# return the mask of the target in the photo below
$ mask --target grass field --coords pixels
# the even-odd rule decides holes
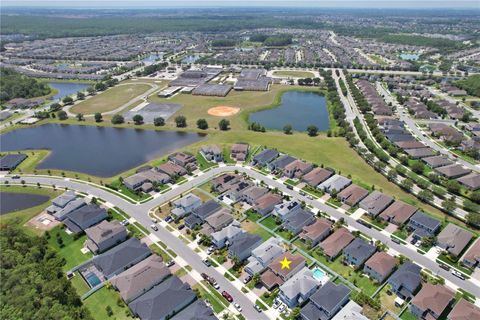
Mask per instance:
[[[84,299],[83,303],[87,308],[90,312],[94,319],[115,319],[119,320],[126,319],[132,319],[129,309],[121,299],[119,294],[114,290],[110,288],[103,287],[85,300]],[[113,314],[110,316],[108,315],[106,309],[109,305]]]
[[[266,92],[252,92],[232,91],[225,97],[194,96],[187,94],[178,94],[171,98],[163,98],[156,96],[151,96],[148,100],[153,102],[174,103],[178,103],[184,106],[173,115],[167,123],[168,126],[174,126],[174,118],[178,115],[182,115],[186,117],[188,126],[195,129],[197,119],[203,118],[207,120],[210,128],[214,128],[218,127],[218,123],[223,117],[209,115],[207,111],[212,107],[222,105],[227,106],[231,106],[240,108],[240,112],[235,115],[226,118],[230,121],[232,130],[239,129],[246,129],[247,125],[246,121],[250,112],[273,107],[280,104],[281,94],[287,91],[297,90],[308,91],[318,91],[318,88],[291,86],[273,85],[271,90]]]
[[[312,72],[304,71],[291,71],[285,70],[283,71],[274,71],[273,74],[275,76],[283,77],[302,78],[314,78],[314,74]]]
[[[149,85],[140,83],[136,84],[132,84],[118,85],[94,96],[72,107],[71,112],[73,113],[92,114],[98,112],[106,112],[111,111],[121,106],[129,101],[145,92],[151,88]]]
[[[57,226],[50,231],[48,241],[49,245],[56,250],[59,256],[63,257],[66,261],[66,263],[63,267],[64,271],[67,271],[92,257],[92,254],[89,252],[84,254],[80,251],[83,247],[85,241],[87,237],[85,234],[77,239],[75,239],[73,235],[68,235],[62,227],[63,226]],[[62,245],[60,245],[58,239],[62,239]]]

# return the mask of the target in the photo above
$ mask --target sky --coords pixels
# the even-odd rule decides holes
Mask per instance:
[[[480,9],[480,0],[418,0],[414,1],[410,0],[370,0],[366,1],[340,0],[331,1],[313,0],[306,1],[302,0],[295,1],[263,0],[204,0],[206,1],[199,0],[195,1],[191,0],[134,0],[130,1],[116,0],[60,0],[56,1],[34,0],[1,0],[1,7],[33,7],[76,8],[173,8],[199,7],[201,8],[214,7],[320,7],[343,8],[452,8],[473,8]]]

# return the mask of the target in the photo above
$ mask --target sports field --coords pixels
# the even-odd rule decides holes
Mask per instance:
[[[108,112],[120,107],[136,97],[148,91],[151,87],[150,85],[138,83],[138,84],[130,83],[128,84],[116,86],[85,100],[71,108],[72,113],[92,114],[98,112]]]
[[[285,70],[283,71],[274,71],[273,74],[275,76],[283,77],[302,78],[314,78],[314,74],[312,72],[304,71],[291,71]]]
[[[319,88],[294,86],[277,85],[273,85],[270,91],[265,92],[261,91],[260,92],[232,91],[225,97],[195,96],[188,94],[178,94],[171,98],[161,98],[155,95],[150,97],[148,101],[160,103],[178,103],[184,106],[171,117],[167,125],[174,126],[174,118],[179,115],[186,116],[188,126],[195,128],[197,119],[203,118],[207,120],[211,128],[216,127],[221,117],[209,114],[209,109],[213,107],[222,106],[228,106],[240,109],[238,113],[229,117],[225,117],[230,121],[232,129],[247,129],[247,124],[246,120],[249,113],[260,109],[272,107],[280,102],[282,93],[291,90],[318,91]]]

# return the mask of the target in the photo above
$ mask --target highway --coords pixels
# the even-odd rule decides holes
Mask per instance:
[[[367,228],[351,217],[317,200],[313,200],[301,195],[298,191],[289,189],[281,182],[266,176],[248,167],[237,165],[230,165],[214,168],[171,190],[143,204],[133,204],[97,186],[85,182],[66,179],[41,176],[23,176],[22,179],[29,184],[36,184],[55,185],[62,188],[67,187],[73,190],[86,193],[104,200],[111,204],[120,208],[148,229],[151,223],[148,213],[150,210],[187,191],[210,180],[216,175],[237,170],[241,173],[245,173],[251,177],[264,182],[271,187],[300,200],[337,219],[343,218],[346,223],[351,227],[358,230],[373,239],[378,240],[421,266],[430,270],[439,276],[480,298],[480,286],[471,280],[462,280],[454,276],[449,272],[440,268],[436,262],[406,246],[393,242],[388,235],[374,229]],[[208,268],[203,264],[199,255],[165,229],[161,228],[156,232],[152,232],[172,249],[198,272],[206,272],[209,276],[213,276],[219,283],[222,290],[227,290],[240,305],[244,308],[243,314],[249,319],[264,319],[268,317],[264,314],[258,314],[253,308],[254,301],[252,301],[221,274],[212,267]],[[18,183],[19,179],[13,180],[9,177],[1,177],[0,182]]]

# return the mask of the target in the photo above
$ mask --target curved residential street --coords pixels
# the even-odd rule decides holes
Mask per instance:
[[[28,184],[54,185],[61,188],[66,188],[86,193],[104,200],[109,204],[120,208],[148,229],[151,223],[148,212],[152,209],[187,191],[208,181],[220,174],[237,170],[241,173],[245,173],[256,180],[264,182],[272,188],[276,188],[285,194],[298,199],[315,208],[326,213],[335,219],[343,219],[351,228],[356,229],[375,240],[379,240],[393,250],[405,256],[421,266],[430,270],[453,285],[480,297],[480,284],[476,279],[462,280],[440,268],[436,262],[421,254],[409,247],[392,241],[389,235],[363,225],[358,222],[352,217],[318,200],[313,200],[300,194],[300,190],[294,187],[294,190],[288,189],[286,185],[247,166],[237,165],[222,165],[207,172],[202,173],[183,184],[176,186],[169,191],[162,194],[155,195],[153,199],[143,204],[134,204],[108,191],[104,190],[101,186],[66,178],[42,176],[22,176],[21,178]],[[222,289],[231,293],[234,298],[244,309],[243,314],[249,319],[275,319],[275,313],[273,309],[259,315],[253,308],[255,297],[241,292],[233,283],[229,281],[220,273],[212,267],[206,267],[203,263],[200,256],[179,239],[162,227],[157,232],[151,230],[153,234],[166,244],[198,272],[204,272],[216,278]],[[7,181],[11,184],[19,183],[19,180],[7,176],[0,178],[0,183]]]

